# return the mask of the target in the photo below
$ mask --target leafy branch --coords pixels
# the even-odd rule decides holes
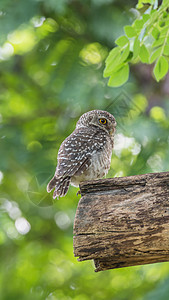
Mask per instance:
[[[148,3],[149,4],[144,13],[140,14],[139,10],[144,9],[144,1],[139,0],[137,6],[139,14],[139,18],[136,19],[131,26],[128,25],[124,27],[125,35],[119,37],[115,42],[117,46],[111,50],[106,60],[106,66],[104,72],[104,77],[110,77],[109,80],[108,85],[113,87],[117,87],[123,84],[128,80],[129,74],[129,63],[134,64],[141,62],[146,64],[150,64],[154,63],[153,73],[156,80],[157,81],[161,80],[167,74],[169,67],[169,0],[163,0],[162,4],[158,6],[158,0],[152,0],[146,1],[146,7]]]

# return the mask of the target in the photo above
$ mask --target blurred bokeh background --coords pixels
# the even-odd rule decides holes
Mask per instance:
[[[86,111],[94,109],[106,109],[115,115],[118,122],[115,145],[111,168],[108,177],[125,176],[150,172],[167,171],[169,167],[169,75],[159,84],[153,79],[151,66],[142,64],[132,66],[129,82],[120,88],[109,88],[103,76],[104,63],[110,49],[114,47],[114,40],[123,33],[123,26],[131,23],[136,16],[135,7],[138,1],[112,0],[15,0],[0,0],[0,7],[0,299],[5,300],[23,299],[70,300],[110,299],[123,300],[167,300],[169,293],[169,264],[165,263],[112,270],[95,274],[92,262],[77,262],[73,255],[73,223],[77,205],[79,199],[76,195],[77,189],[71,187],[66,197],[54,202],[51,195],[46,193],[46,184],[55,171],[57,153],[60,144],[72,131],[79,116]]]

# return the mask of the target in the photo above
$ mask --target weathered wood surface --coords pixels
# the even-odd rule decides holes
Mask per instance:
[[[80,188],[82,197],[79,202],[75,217],[74,228],[74,256],[79,257],[79,261],[94,259],[96,270],[97,271],[130,266],[160,262],[169,261],[169,171],[162,173],[155,173],[126,177],[98,180],[81,184]]]

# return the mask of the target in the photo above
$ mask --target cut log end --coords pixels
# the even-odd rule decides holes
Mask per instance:
[[[81,184],[80,189],[82,197],[79,202],[74,223],[74,256],[79,257],[77,261],[89,260],[93,259],[95,264],[96,272],[110,269],[161,262],[169,261],[169,172],[164,172],[126,177],[109,179],[98,180]]]

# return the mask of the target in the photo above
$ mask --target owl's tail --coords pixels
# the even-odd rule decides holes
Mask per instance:
[[[55,188],[53,195],[53,199],[60,197],[61,197],[65,196],[68,190],[70,183],[70,177],[68,176],[64,178],[57,178],[55,175],[50,181],[47,186],[47,192],[49,193]]]

